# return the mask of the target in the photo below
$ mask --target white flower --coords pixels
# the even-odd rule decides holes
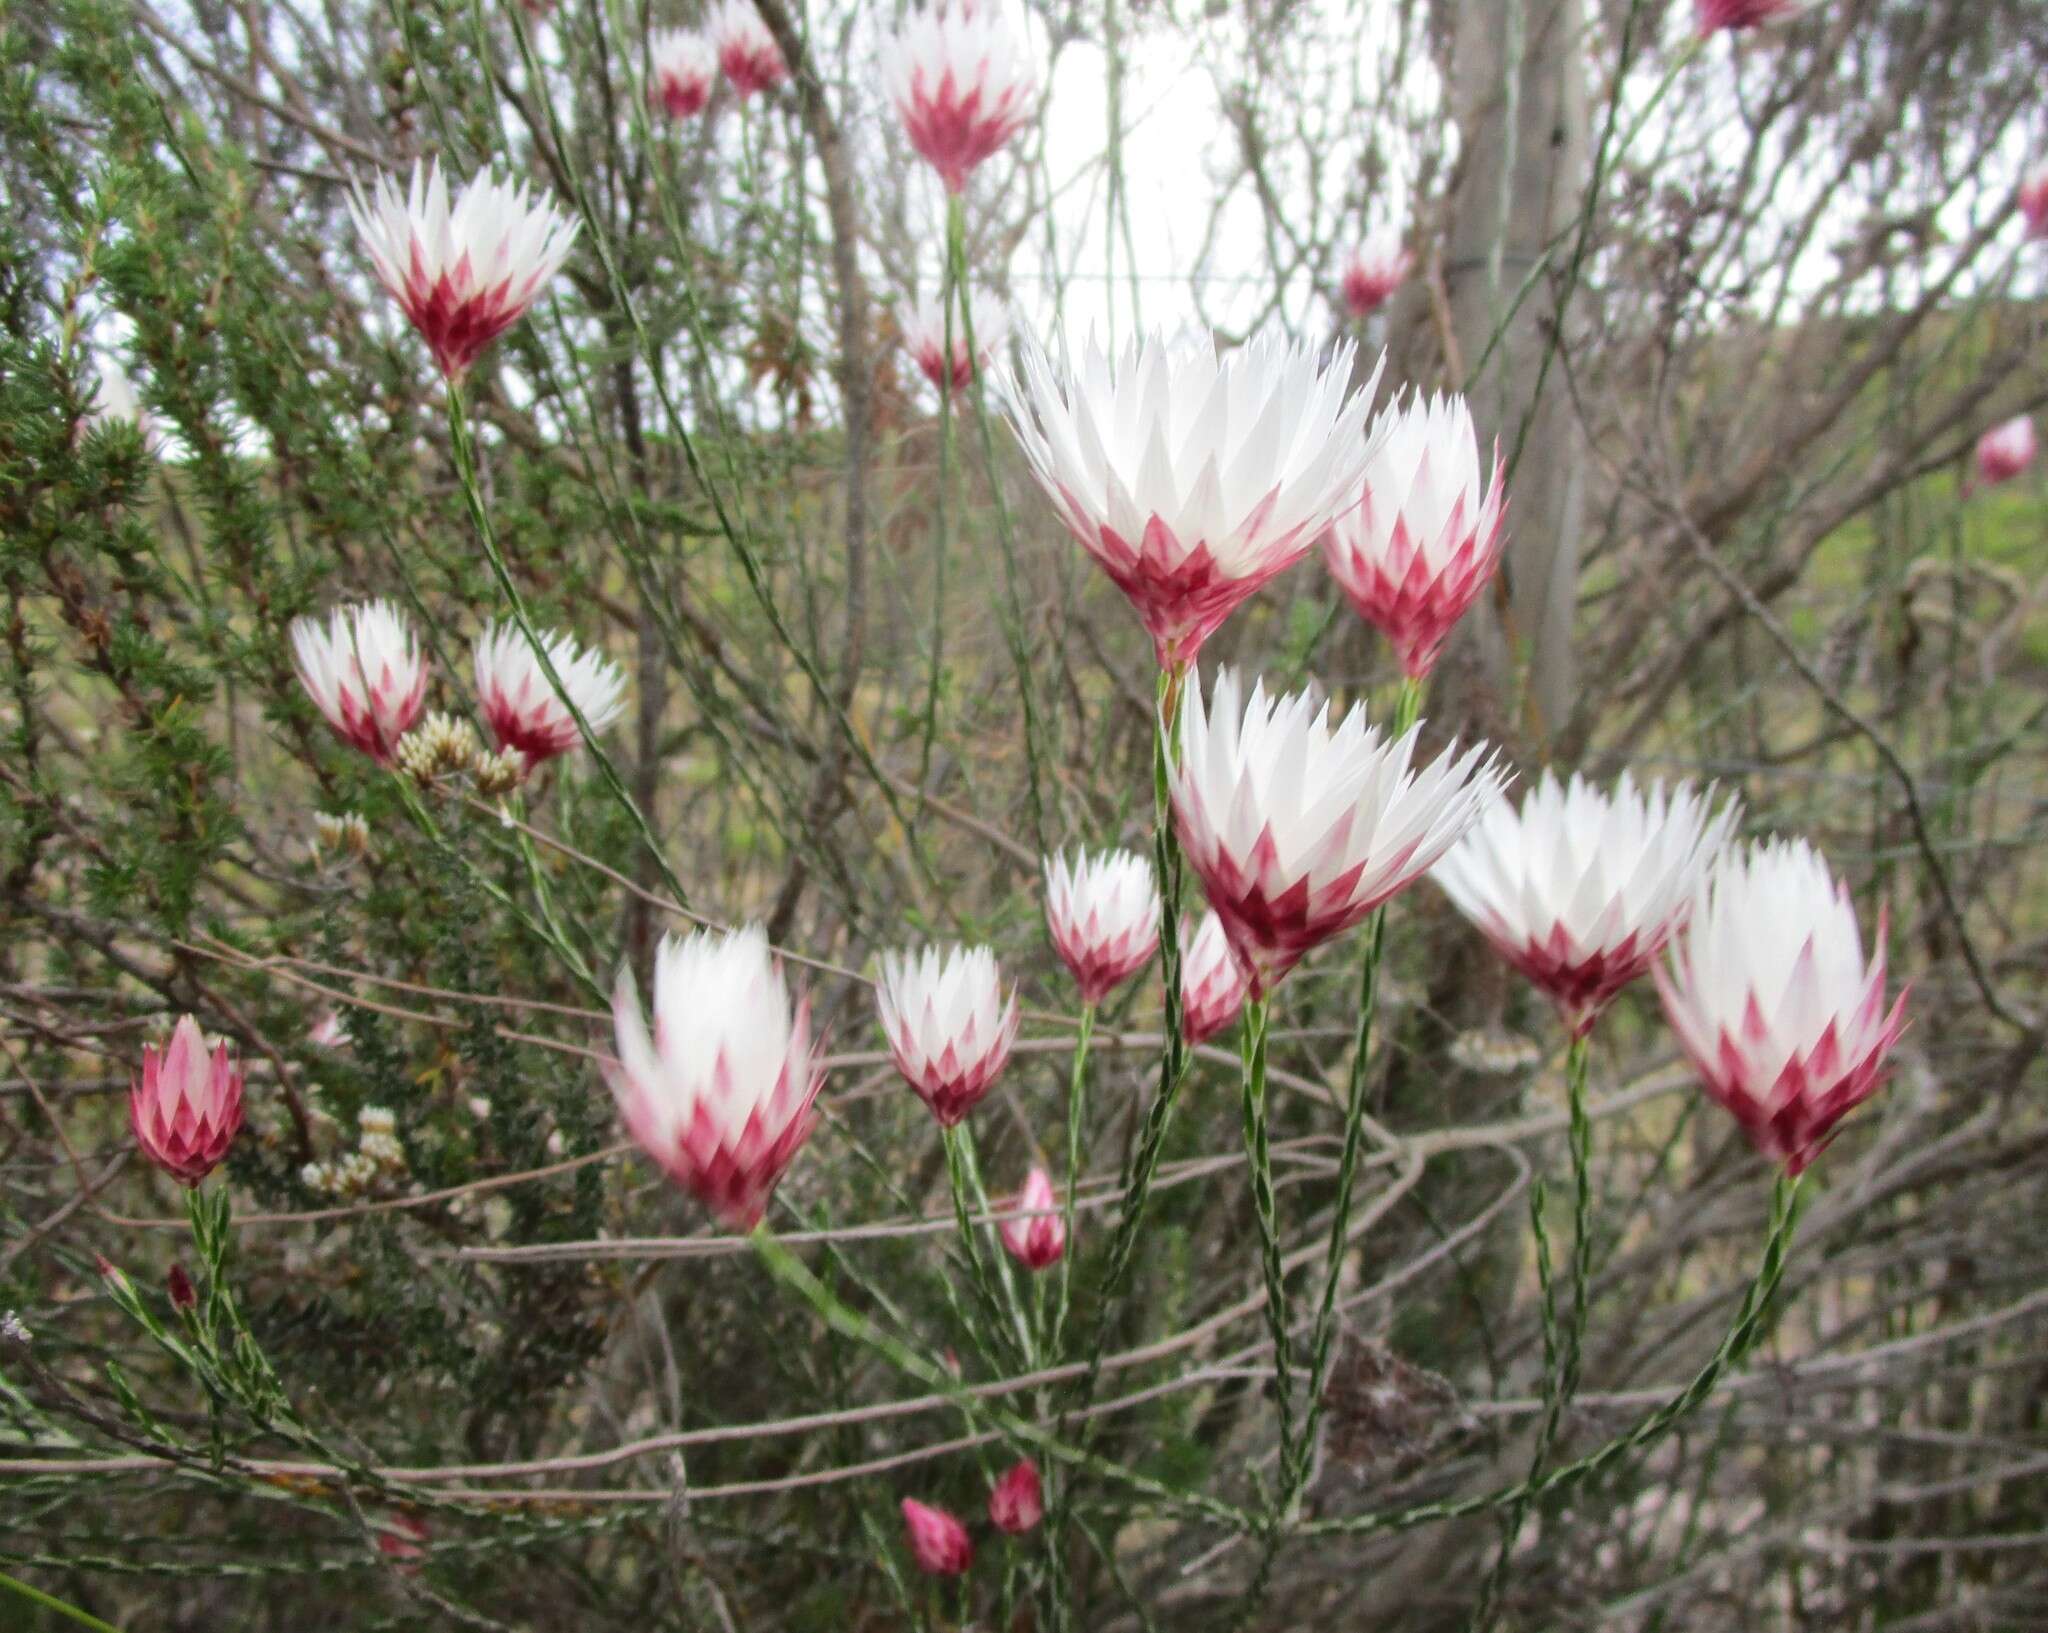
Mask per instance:
[[[1477,438],[1465,399],[1454,395],[1393,404],[1376,421],[1360,504],[1338,517],[1323,539],[1326,562],[1356,611],[1383,632],[1396,648],[1406,674],[1419,678],[1429,673],[1453,627],[1494,575],[1506,540],[1502,460],[1495,449],[1491,490],[1484,490]]]
[[[1092,857],[1083,850],[1070,861],[1064,853],[1044,860],[1047,922],[1056,948],[1079,984],[1084,1004],[1095,1005],[1145,966],[1158,946],[1160,901],[1153,869],[1148,861],[1128,851],[1106,851]]]
[[[1562,787],[1547,770],[1518,809],[1505,799],[1490,804],[1468,835],[1436,864],[1431,876],[1499,952],[1556,1001],[1577,1036],[1589,1032],[1599,1012],[1622,988],[1646,972],[1689,912],[1697,886],[1721,851],[1740,813],[1735,801],[1713,814],[1706,796],[1681,783],[1669,793],[1654,782],[1646,795],[1624,773],[1610,796],[1575,775]]]
[[[974,377],[977,358],[983,367],[1005,345],[1010,329],[1010,311],[998,297],[976,288],[969,297],[976,356],[970,356],[966,326],[956,305],[952,313],[952,343],[949,351],[946,339],[946,316],[937,299],[920,299],[911,306],[903,321],[904,342],[919,369],[934,386],[944,385],[950,368],[951,392],[964,392]]]
[[[408,191],[402,196],[389,176],[378,177],[372,197],[365,199],[359,183],[350,190],[349,210],[378,275],[429,346],[444,375],[452,379],[466,371],[492,339],[521,317],[569,255],[579,227],[524,188],[505,185],[480,172],[451,204],[438,160],[415,165]]]
[[[1839,1120],[1876,1090],[1885,1056],[1904,1028],[1904,992],[1887,1012],[1883,915],[1873,955],[1866,963],[1852,898],[1806,842],[1781,840],[1728,850],[1698,890],[1688,923],[1671,940],[1669,962],[1654,971],[1667,1018],[1711,1096],[1734,1115],[1757,1148],[1798,1174],[1819,1154]]]
[[[417,717],[424,700],[427,672],[416,638],[405,618],[388,603],[381,600],[336,608],[324,625],[308,616],[294,620],[291,629],[297,670],[302,683],[338,735],[386,765],[393,762],[398,742]]]
[[[944,1127],[954,1127],[983,1096],[1007,1062],[1020,1021],[1014,993],[1005,1004],[999,969],[990,948],[955,948],[884,953],[876,993],[878,1013],[898,1069]]]
[[[650,1038],[631,973],[621,971],[613,1002],[618,1063],[605,1072],[630,1134],[671,1176],[735,1228],[748,1229],[761,1218],[773,1189],[813,1127],[812,1103],[822,1082],[822,1068],[810,1045],[808,1000],[794,1005],[760,926],[729,932],[699,931],[681,940],[665,936],[657,952],[653,999],[656,1025]]]
[[[1341,344],[1323,367],[1314,348],[1267,332],[1218,358],[1207,335],[1133,340],[1112,358],[1091,340],[1077,362],[1055,366],[1035,338],[1023,338],[1021,375],[997,383],[1034,473],[1074,535],[1125,593],[1152,636],[1162,668],[1192,662],[1202,642],[1252,593],[1307,552],[1336,515],[1354,502],[1375,445],[1363,433],[1380,367],[1362,392],[1347,395],[1354,348]]]
[[[881,72],[884,89],[898,110],[913,149],[937,169],[950,193],[963,192],[970,173],[1009,141],[1031,119],[1037,79],[1028,54],[996,0],[974,0],[970,4],[934,5],[911,15],[882,51]]]
[[[695,30],[667,29],[653,31],[649,37],[649,58],[652,80],[649,99],[677,119],[689,118],[703,111],[719,71],[718,54],[709,38]]]
[[[1175,825],[1187,858],[1249,974],[1253,996],[1263,996],[1313,947],[1350,928],[1433,866],[1501,792],[1502,772],[1483,743],[1460,753],[1455,744],[1425,769],[1412,768],[1420,726],[1394,741],[1368,726],[1363,706],[1355,706],[1334,729],[1309,691],[1271,701],[1257,682],[1247,703],[1236,673],[1220,672],[1207,710],[1194,687],[1183,702],[1179,762],[1168,771]]]
[[[514,622],[487,626],[474,650],[474,672],[479,699],[486,721],[501,748],[522,753],[529,767],[577,746],[582,739],[573,714],[542,669],[536,650]],[[543,648],[570,699],[595,735],[612,722],[623,709],[625,677],[619,666],[595,650],[583,651],[569,634],[541,632]]]

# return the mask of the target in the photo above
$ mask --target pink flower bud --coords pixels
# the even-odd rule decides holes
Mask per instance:
[[[973,1545],[963,1525],[947,1511],[905,1497],[901,1503],[910,1549],[918,1568],[927,1574],[938,1576],[957,1576],[965,1573],[973,1562]]]
[[[167,1275],[167,1291],[173,1307],[182,1312],[196,1308],[197,1294],[189,1275],[181,1264],[173,1262]]]
[[[2015,479],[2029,468],[2037,454],[2037,438],[2031,418],[2022,414],[1983,433],[1975,449],[1977,479],[1984,486],[1995,486]]]
[[[2027,237],[2035,239],[2048,238],[2048,160],[2033,166],[2022,180],[2018,195],[2018,205],[2027,229]]]
[[[143,1152],[154,1163],[188,1186],[196,1186],[225,1157],[243,1118],[243,1072],[221,1040],[210,1054],[196,1019],[188,1015],[180,1020],[166,1049],[145,1045],[142,1071],[131,1087],[131,1124]]]
[[[988,1507],[991,1521],[999,1530],[1012,1535],[1022,1535],[1038,1527],[1043,1515],[1043,1495],[1041,1478],[1035,1463],[1027,1458],[1020,1461],[998,1479],[991,1488]]]
[[[1063,1255],[1066,1239],[1065,1227],[1047,1171],[1034,1167],[1013,1207],[1026,1211],[1025,1216],[1003,1220],[998,1228],[1002,1243],[1013,1258],[1035,1273],[1057,1262]]]

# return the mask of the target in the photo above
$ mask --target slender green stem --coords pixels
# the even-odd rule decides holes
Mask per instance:
[[[1241,1034],[1242,1084],[1242,1121],[1255,1211],[1260,1235],[1268,1328],[1273,1341],[1282,1468],[1291,1472],[1294,1458],[1292,1363],[1288,1303],[1271,1168],[1267,1088],[1267,1062],[1270,1009],[1266,997],[1252,997],[1244,1005]]]
[[[1033,1327],[1020,1294],[1012,1264],[991,1220],[995,1210],[979,1168],[977,1147],[970,1128],[963,1124],[956,1131],[961,1166],[966,1176],[980,1226],[982,1241],[1018,1341],[1020,1353],[1026,1365],[1035,1365],[1037,1361],[1033,1346]]]
[[[935,497],[935,527],[933,604],[930,667],[916,787],[923,789],[929,777],[930,762],[937,731],[944,645],[946,568],[950,542],[948,503],[955,443],[953,372],[955,304],[967,322],[968,288],[965,280],[964,209],[958,195],[948,194],[947,253],[941,287],[943,363],[939,373],[940,409],[939,469]]]
[[[1076,1251],[1075,1227],[1078,1178],[1080,1174],[1081,1144],[1085,1113],[1088,1052],[1096,1019],[1096,1005],[1089,1003],[1082,1008],[1071,1065],[1067,1107],[1065,1193],[1063,1205],[1064,1251],[1060,1260],[1056,1299],[1048,1350],[1049,1359],[1059,1360],[1064,1329],[1070,1306],[1070,1274]]]
[[[121,1633],[118,1628],[67,1602],[42,1591],[4,1572],[0,1572],[0,1588],[7,1589],[36,1605],[65,1617],[83,1626],[98,1630],[102,1633]]]
[[[973,1223],[973,1207],[968,1176],[968,1162],[962,1148],[967,1134],[963,1125],[944,1129],[942,1136],[957,1227],[980,1309],[992,1332],[1002,1331],[1003,1303],[999,1296],[982,1240]]]
[[[1590,1038],[1583,1034],[1574,1037],[1567,1053],[1566,1081],[1569,1116],[1569,1140],[1574,1186],[1574,1237],[1570,1315],[1564,1331],[1559,1376],[1557,1413],[1561,1416],[1575,1394],[1581,1377],[1592,1247],[1590,1162],[1592,1131],[1587,1106],[1587,1090]]]

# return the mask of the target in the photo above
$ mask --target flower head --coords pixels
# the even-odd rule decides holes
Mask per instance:
[[[186,1014],[177,1024],[167,1047],[144,1045],[141,1074],[131,1084],[130,1115],[134,1134],[147,1159],[187,1186],[197,1186],[226,1155],[242,1123],[244,1071],[231,1057],[224,1039],[210,1050],[195,1018]]]
[[[1465,399],[1454,395],[1392,405],[1377,418],[1360,504],[1339,515],[1323,537],[1325,560],[1353,607],[1393,643],[1408,676],[1428,675],[1453,627],[1493,576],[1506,540],[1503,467],[1496,447],[1491,488],[1484,490],[1477,438]]]
[[[1697,886],[1720,852],[1740,812],[1735,802],[1712,814],[1708,797],[1682,784],[1668,793],[1657,783],[1644,794],[1625,773],[1610,796],[1575,775],[1562,787],[1548,771],[1517,808],[1504,798],[1488,806],[1467,836],[1435,865],[1431,877],[1506,959],[1557,1002],[1575,1036],[1589,1032],[1600,1010],[1625,986],[1647,972],[1690,910]]]
[[[1006,1534],[1023,1535],[1036,1528],[1043,1516],[1043,1493],[1041,1477],[1034,1461],[1026,1457],[1014,1465],[991,1486],[988,1508],[991,1523]]]
[[[674,119],[688,119],[702,112],[707,103],[719,70],[719,56],[710,39],[697,30],[667,29],[654,31],[649,38],[650,100]]]
[[[299,680],[338,736],[385,765],[394,763],[398,743],[416,719],[424,701],[427,673],[416,638],[404,616],[382,600],[334,608],[324,625],[309,616],[296,619],[290,628]]]
[[[1020,1021],[1014,993],[1005,1004],[997,962],[988,947],[884,953],[876,995],[879,1015],[897,1068],[944,1128],[957,1125],[982,1098],[1007,1062]]]
[[[1413,253],[1396,238],[1389,236],[1373,240],[1353,252],[1344,265],[1341,276],[1341,292],[1346,309],[1354,319],[1363,319],[1386,303],[1412,273],[1415,259]]]
[[[582,740],[574,714],[542,670],[537,651],[514,622],[488,626],[474,649],[474,670],[479,699],[486,720],[500,747],[523,755],[529,767],[577,746]],[[618,665],[594,650],[583,652],[570,634],[544,635],[543,648],[568,697],[594,734],[603,730],[622,711],[625,678]]]
[[[1811,7],[1818,0],[1695,0],[1696,31],[1703,37],[1721,30],[1743,30],[1792,19]]]
[[[780,48],[752,0],[721,0],[706,15],[706,29],[716,50],[719,64],[735,92],[743,99],[755,93],[772,90],[786,78],[788,70]]]
[[[996,0],[965,4],[930,6],[910,16],[900,33],[884,47],[881,65],[884,88],[898,110],[913,150],[936,168],[949,192],[962,193],[973,170],[1008,143],[1029,122],[1036,89],[1035,76],[1028,54]]]
[[[1112,357],[1091,341],[1077,362],[1055,366],[1034,338],[1023,340],[1021,376],[1000,382],[1006,408],[1036,476],[1074,536],[1127,596],[1153,639],[1162,669],[1192,662],[1207,636],[1263,584],[1300,559],[1337,514],[1353,502],[1374,447],[1363,431],[1379,368],[1364,391],[1346,396],[1354,350],[1342,344],[1322,366],[1313,347],[1267,333],[1219,357],[1207,335],[1134,339]]]
[[[973,1545],[963,1525],[945,1510],[906,1497],[901,1504],[910,1550],[919,1570],[933,1576],[957,1576],[965,1573],[973,1563]]]
[[[2018,204],[2030,239],[2048,238],[2048,159],[2033,165],[2023,177],[2018,194]]]
[[[1152,866],[1144,859],[1128,851],[1104,851],[1092,857],[1083,850],[1070,861],[1064,853],[1044,860],[1047,920],[1054,945],[1078,983],[1084,1004],[1094,1005],[1145,966],[1158,945],[1160,902]]]
[[[956,306],[953,314],[951,347],[947,346],[946,313],[937,301],[919,300],[909,310],[903,324],[904,341],[918,368],[934,386],[943,386],[950,372],[950,390],[956,394],[966,390],[979,366],[985,367],[1007,341],[1010,325],[1009,311],[1001,300],[978,289],[969,293],[975,352],[971,356],[965,324]]]
[[[356,184],[349,199],[351,215],[380,280],[398,301],[448,379],[460,377],[495,337],[520,319],[567,258],[579,227],[522,186],[502,185],[481,171],[451,204],[439,161],[415,164],[408,191],[402,196],[389,176],[379,178],[369,199]]]
[[[2031,418],[2022,414],[1984,432],[1975,448],[1976,477],[1983,486],[1995,486],[2015,479],[2029,468],[2037,454],[2037,437]]]
[[[1179,762],[1168,773],[1173,816],[1184,851],[1248,974],[1252,996],[1263,998],[1310,949],[1350,928],[1429,870],[1499,794],[1503,775],[1483,743],[1460,753],[1455,744],[1426,768],[1413,768],[1419,727],[1392,741],[1367,723],[1363,706],[1355,706],[1335,728],[1308,691],[1272,701],[1257,682],[1246,702],[1235,672],[1219,673],[1207,710],[1194,687],[1183,701]]]
[[[1793,839],[1731,849],[1700,885],[1689,921],[1671,940],[1669,961],[1655,969],[1666,1016],[1711,1097],[1733,1114],[1758,1150],[1798,1174],[1823,1150],[1840,1119],[1876,1090],[1885,1056],[1904,1028],[1905,993],[1887,1010],[1883,919],[1873,955],[1867,963],[1849,891],[1807,843]]]
[[[1009,1255],[1033,1272],[1041,1270],[1060,1260],[1065,1250],[1066,1240],[1065,1226],[1049,1176],[1043,1168],[1034,1167],[1013,1207],[1026,1211],[1022,1217],[1003,1220],[997,1230]]]
[[[1238,1016],[1249,988],[1249,973],[1231,945],[1220,916],[1212,909],[1207,913],[1190,941],[1185,923],[1182,932],[1182,1035],[1190,1049],[1208,1041]]]
[[[795,1004],[759,925],[730,932],[699,931],[681,940],[665,936],[657,952],[654,986],[655,1025],[650,1039],[631,972],[621,971],[612,1002],[619,1059],[604,1072],[630,1134],[676,1181],[735,1229],[750,1229],[764,1213],[771,1193],[813,1127],[812,1105],[824,1075],[810,1038],[808,999]]]

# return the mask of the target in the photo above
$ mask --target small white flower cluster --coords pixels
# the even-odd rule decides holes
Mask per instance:
[[[314,820],[313,852],[316,863],[324,863],[327,858],[351,858],[364,856],[369,849],[370,835],[366,821],[359,813],[351,811],[339,814],[317,813]]]
[[[401,739],[397,746],[396,757],[401,770],[423,785],[430,784],[442,774],[471,770],[481,759],[481,750],[473,730],[468,723],[444,712],[435,711],[417,728]]]
[[[1448,1054],[1454,1064],[1466,1071],[1482,1075],[1512,1076],[1533,1069],[1541,1060],[1541,1052],[1533,1040],[1507,1030],[1483,1028],[1462,1032],[1449,1045]]]
[[[409,1171],[404,1149],[397,1137],[395,1114],[386,1107],[364,1106],[358,1116],[359,1138],[356,1150],[329,1160],[307,1163],[299,1176],[308,1189],[333,1197],[357,1197],[394,1192]]]
[[[17,1344],[26,1345],[30,1343],[32,1335],[29,1328],[21,1320],[14,1310],[8,1309],[0,1318],[0,1335]]]

